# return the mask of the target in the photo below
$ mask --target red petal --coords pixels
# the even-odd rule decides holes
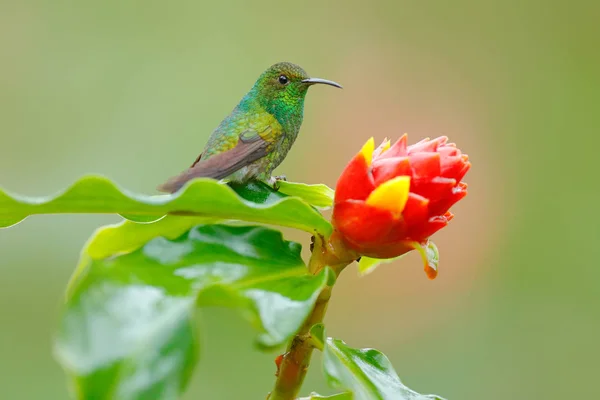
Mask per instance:
[[[440,155],[437,153],[416,153],[409,156],[412,172],[413,179],[425,178],[429,178],[431,179],[435,177],[440,176]]]
[[[398,241],[376,246],[370,248],[366,248],[362,249],[361,253],[366,256],[376,258],[394,258],[404,254],[414,249],[414,241]]]
[[[455,156],[449,156],[441,158],[440,163],[441,170],[440,175],[444,177],[451,178],[455,178],[461,171],[465,162],[463,160],[461,155],[457,155]]]
[[[463,198],[467,195],[467,183],[461,182],[452,189],[452,193],[447,197],[434,202],[430,206],[430,215],[442,215],[446,213],[454,204]]]
[[[405,134],[385,152],[378,158],[382,159],[394,157],[403,157],[407,155],[407,135]]]
[[[456,147],[447,145],[441,146],[437,149],[437,151],[440,155],[442,158],[450,156],[454,156],[459,155],[459,151]]]
[[[466,162],[463,166],[462,168],[457,174],[455,178],[458,181],[462,180],[462,179],[471,167],[471,163],[470,162]]]
[[[350,200],[334,205],[332,220],[334,226],[342,235],[347,240],[359,248],[365,246],[370,246],[380,243],[388,234],[397,221],[390,212],[366,205],[363,201],[358,201]]]
[[[452,192],[457,183],[455,179],[439,177],[436,177],[430,180],[426,179],[416,180],[411,183],[411,192],[421,195],[433,201],[440,199],[446,198],[452,195]]]
[[[408,147],[408,154],[410,155],[414,153],[421,152],[435,152],[441,145],[445,144],[448,139],[446,136],[442,136],[432,140],[424,140],[417,143]]]
[[[375,187],[372,176],[369,171],[369,167],[362,153],[358,153],[350,162],[343,171],[336,185],[335,196],[334,203],[338,203],[348,200],[365,200]]]
[[[407,225],[419,224],[427,220],[429,213],[429,200],[426,198],[417,194],[410,192],[407,202],[402,214],[404,220]]]
[[[415,229],[410,231],[409,234],[411,238],[417,241],[424,241],[436,232],[447,225],[448,221],[444,216],[437,216],[429,219],[426,223],[415,226]]]
[[[378,186],[382,183],[398,176],[407,175],[411,175],[411,171],[409,159],[408,157],[396,157],[392,158],[379,159],[374,161],[372,173],[374,178],[375,186]]]

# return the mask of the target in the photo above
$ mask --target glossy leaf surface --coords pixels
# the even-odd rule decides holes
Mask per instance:
[[[445,400],[437,395],[422,395],[406,387],[401,381],[387,357],[377,350],[371,349],[357,349],[349,346],[341,340],[330,338],[325,339],[323,362],[325,374],[328,381],[332,387],[348,390],[353,393],[354,398],[364,400]]]
[[[63,310],[55,345],[55,353],[68,374],[78,398],[161,399],[176,398],[186,385],[198,354],[197,334],[194,330],[194,310],[196,305],[234,307],[258,329],[258,344],[268,347],[278,346],[290,339],[307,317],[330,274],[328,269],[318,276],[308,275],[300,255],[301,245],[283,240],[280,232],[261,227],[214,225],[200,225],[173,239],[158,236],[133,252],[100,259],[83,258],[85,265],[72,287]]]
[[[128,219],[139,222],[148,222],[157,220],[166,215],[172,215],[232,219],[285,226],[304,230],[311,233],[318,232],[326,236],[330,234],[332,228],[329,222],[307,202],[297,197],[286,196],[260,184],[248,188],[240,187],[241,196],[227,185],[210,179],[200,179],[189,182],[181,191],[171,195],[157,195],[153,196],[134,194],[121,189],[108,179],[100,176],[89,176],[80,179],[64,192],[52,197],[30,197],[11,194],[0,189],[0,227],[6,227],[16,224],[28,216],[37,214],[76,213],[109,213],[120,214]]]

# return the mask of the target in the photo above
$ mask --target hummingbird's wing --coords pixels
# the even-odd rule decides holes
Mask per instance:
[[[157,191],[172,193],[178,190],[187,182],[192,179],[203,177],[217,179],[222,179],[232,174],[242,168],[267,155],[269,147],[272,143],[262,138],[269,136],[267,130],[259,133],[253,130],[245,130],[239,137],[237,144],[232,148],[226,151],[216,154],[205,160],[201,160],[202,154],[192,166],[180,174],[171,178],[163,184],[157,187]]]

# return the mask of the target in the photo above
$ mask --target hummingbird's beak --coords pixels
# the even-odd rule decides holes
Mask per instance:
[[[302,83],[306,83],[308,85],[320,84],[324,84],[336,87],[342,89],[343,87],[339,84],[333,81],[317,78],[309,78],[301,81]]]

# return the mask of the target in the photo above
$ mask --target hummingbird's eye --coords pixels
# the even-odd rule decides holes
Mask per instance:
[[[287,84],[289,81],[288,77],[284,75],[281,75],[278,80],[279,80],[279,83],[283,85]]]

